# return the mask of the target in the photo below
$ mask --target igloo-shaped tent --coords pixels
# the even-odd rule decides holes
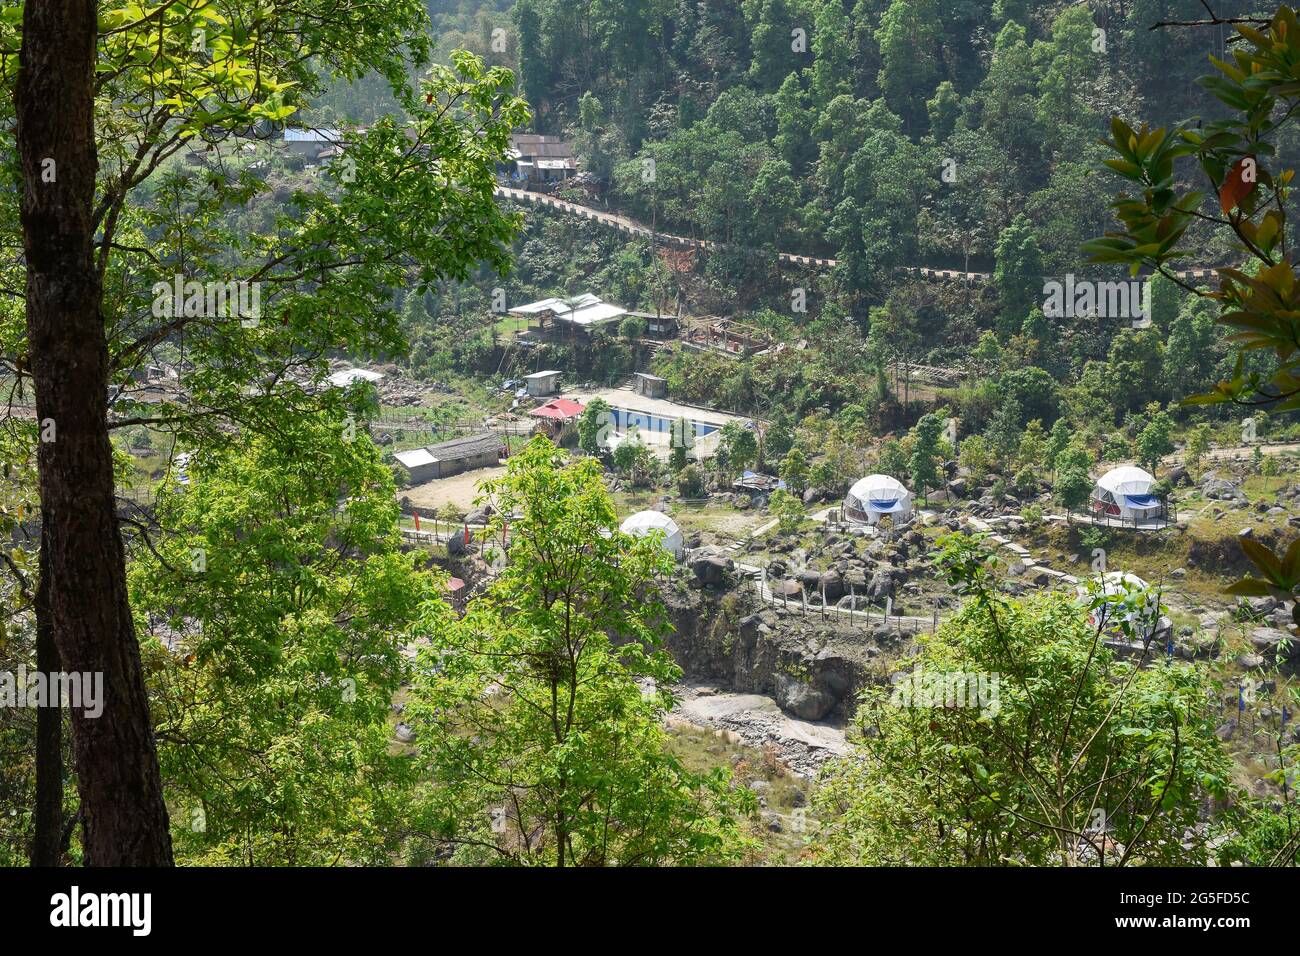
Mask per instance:
[[[1122,466],[1110,470],[1098,479],[1092,493],[1092,509],[1095,514],[1135,521],[1164,516],[1165,502],[1155,492],[1155,477],[1142,469],[1132,466]]]
[[[1146,638],[1164,631],[1172,625],[1169,619],[1159,615],[1159,597],[1152,591],[1137,608],[1123,609],[1123,602],[1130,591],[1148,591],[1149,584],[1137,575],[1128,572],[1110,571],[1102,574],[1099,579],[1079,582],[1078,591],[1081,599],[1090,602],[1095,595],[1105,598],[1106,602],[1090,611],[1088,620],[1091,627],[1118,628],[1122,620],[1139,623],[1138,631],[1141,637]]]
[[[875,525],[882,516],[889,515],[893,521],[904,520],[912,514],[912,494],[901,483],[892,477],[880,474],[873,474],[860,479],[849,491],[844,501],[844,515],[850,521]]]
[[[672,518],[661,512],[650,510],[645,510],[632,515],[621,524],[620,531],[626,534],[643,538],[654,531],[661,531],[663,535],[661,542],[662,547],[676,557],[680,556],[684,548],[684,538],[680,529]]]

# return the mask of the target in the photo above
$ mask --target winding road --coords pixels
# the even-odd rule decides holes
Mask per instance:
[[[543,193],[498,186],[494,190],[495,195],[538,207],[552,209],[591,220],[628,235],[650,238],[663,245],[685,249],[706,249],[729,248],[728,244],[659,232],[630,218],[559,199]],[[924,266],[904,266],[904,272],[930,280],[957,280],[976,283],[987,283],[992,279],[989,273],[935,268]],[[777,254],[782,263],[832,269],[838,265],[838,260],[782,252]],[[1186,280],[1209,280],[1215,278],[1214,270],[1206,268],[1180,271],[1176,275]],[[730,248],[751,248],[730,246]]]

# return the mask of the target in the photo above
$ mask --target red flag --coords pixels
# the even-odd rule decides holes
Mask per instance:
[[[470,534],[467,522],[464,526],[464,542],[467,547],[470,543]]]
[[[419,515],[418,511],[414,511],[413,515],[416,533],[420,531],[420,524]]]

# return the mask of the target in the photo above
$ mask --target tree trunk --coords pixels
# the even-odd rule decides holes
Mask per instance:
[[[96,58],[97,8],[96,0],[44,0],[25,4],[19,74],[15,96],[18,146],[24,181],[21,214],[27,270],[26,303],[29,357],[41,437],[37,458],[49,595],[48,620],[63,669],[89,676],[102,673],[103,713],[91,719],[82,708],[70,709],[73,745],[82,816],[84,858],[89,865],[171,865],[170,835],[139,652],[127,597],[124,550],[116,519],[111,447],[107,427],[108,350],[101,309],[102,287],[93,261],[93,216],[97,155],[94,132],[94,74]]]
[[[31,865],[35,867],[58,867],[61,856],[63,819],[62,796],[63,791],[62,738],[62,712],[60,708],[46,706],[37,709],[36,763],[36,800]],[[37,666],[41,674],[61,670],[50,617],[50,577],[48,571],[48,549],[45,544],[45,534],[42,526],[38,584],[35,608],[37,622],[36,633]]]

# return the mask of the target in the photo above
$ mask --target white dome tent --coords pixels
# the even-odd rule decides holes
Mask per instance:
[[[1122,466],[1110,470],[1098,479],[1092,493],[1091,504],[1093,515],[1103,519],[1117,518],[1124,522],[1134,522],[1164,518],[1166,513],[1166,502],[1156,494],[1156,480],[1152,475],[1140,468],[1132,466]]]
[[[895,479],[881,474],[873,474],[863,478],[853,485],[845,498],[843,508],[846,520],[875,526],[883,515],[889,515],[893,521],[900,521],[910,517],[912,510],[912,493]]]
[[[1103,603],[1089,611],[1089,626],[1112,630],[1119,629],[1122,619],[1134,625],[1138,637],[1144,640],[1165,633],[1172,625],[1170,619],[1159,614],[1159,595],[1151,591],[1147,582],[1135,574],[1111,570],[1100,575],[1099,579],[1081,582],[1078,587],[1080,599],[1090,603],[1094,597],[1104,598]],[[1148,592],[1137,606],[1125,609],[1124,602],[1130,592]]]
[[[680,529],[673,519],[662,512],[647,510],[636,513],[625,520],[619,528],[622,533],[638,537],[645,537],[655,531],[662,531],[661,546],[675,557],[680,557],[684,547],[684,538]]]

